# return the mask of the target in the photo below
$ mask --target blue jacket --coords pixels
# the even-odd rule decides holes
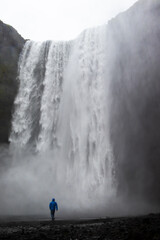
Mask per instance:
[[[56,210],[54,209],[58,210],[58,204],[56,203],[54,198],[53,198],[49,205],[49,209],[52,210]]]

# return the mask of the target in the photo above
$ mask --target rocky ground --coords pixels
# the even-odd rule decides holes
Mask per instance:
[[[160,214],[149,214],[151,215],[136,217],[110,218],[90,220],[72,221],[64,221],[56,220],[53,222],[47,220],[39,221],[16,221],[8,222],[1,221],[0,226],[0,239],[16,239],[21,240],[32,239],[36,240],[45,239],[74,240],[79,240],[81,239],[86,240],[91,239],[104,240],[102,239],[111,240],[160,240]]]

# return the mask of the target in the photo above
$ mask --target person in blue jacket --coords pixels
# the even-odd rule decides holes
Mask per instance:
[[[54,198],[53,198],[49,205],[49,208],[51,212],[51,217],[53,221],[54,219],[55,210],[58,211],[58,204],[56,203]]]

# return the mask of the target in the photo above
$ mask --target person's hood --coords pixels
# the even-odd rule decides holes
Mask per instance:
[[[55,201],[55,198],[53,198],[52,201]]]

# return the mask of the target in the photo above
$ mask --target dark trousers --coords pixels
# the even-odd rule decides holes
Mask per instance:
[[[54,219],[55,209],[53,210],[51,210],[51,217],[53,221]]]

